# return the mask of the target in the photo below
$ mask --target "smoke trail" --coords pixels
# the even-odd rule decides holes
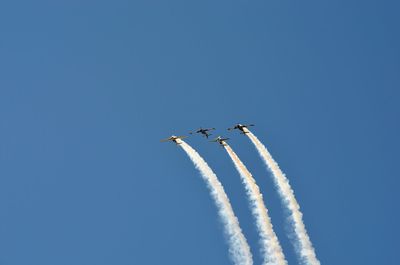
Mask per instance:
[[[296,250],[302,264],[319,265],[320,263],[316,256],[315,252],[302,219],[302,214],[298,203],[295,198],[294,193],[290,185],[288,180],[268,151],[266,147],[261,143],[255,135],[251,133],[248,129],[244,128],[247,135],[255,146],[259,154],[272,173],[274,182],[278,190],[278,192],[285,206],[290,211],[290,225],[292,225],[297,240],[294,243]]]
[[[224,147],[228,153],[240,175],[250,201],[251,209],[252,213],[256,220],[257,228],[261,238],[260,243],[264,261],[263,264],[273,265],[274,264],[278,265],[287,264],[283,252],[276,235],[273,230],[273,227],[266,207],[264,203],[262,195],[257,184],[251,174],[244,165],[228,144],[224,143]]]
[[[226,235],[227,235],[229,246],[229,252],[234,264],[241,265],[253,265],[252,255],[248,244],[242,232],[237,218],[234,213],[229,200],[222,185],[215,174],[201,156],[191,147],[182,140],[178,139],[178,142],[200,172],[202,177],[207,184],[208,187],[218,209],[218,213],[222,221]]]

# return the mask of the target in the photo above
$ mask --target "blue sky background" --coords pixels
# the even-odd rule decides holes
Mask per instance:
[[[0,6],[0,265],[48,265],[169,264],[173,265],[230,264],[216,210],[204,184],[183,151],[171,144],[161,144],[158,140],[173,134],[184,134],[200,126],[218,127],[218,133],[232,137],[230,144],[252,172],[261,188],[276,231],[290,264],[298,264],[292,247],[286,236],[283,211],[269,175],[248,139],[235,133],[228,134],[224,129],[237,122],[256,123],[253,131],[267,146],[290,180],[304,214],[304,221],[322,264],[398,264],[399,212],[399,122],[400,48],[398,1],[214,1],[1,1]],[[190,137],[187,141],[203,155],[223,183],[253,251],[255,264],[260,264],[257,236],[239,177],[226,153],[218,146],[207,143],[200,137]]]

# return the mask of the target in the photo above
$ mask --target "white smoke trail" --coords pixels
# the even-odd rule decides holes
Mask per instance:
[[[261,239],[260,241],[261,245],[261,251],[264,259],[263,264],[273,265],[278,265],[287,264],[283,252],[273,228],[267,209],[264,203],[262,195],[259,188],[251,174],[228,144],[225,143],[224,147],[228,153],[240,175],[250,202],[251,210],[256,222]]]
[[[283,203],[290,213],[290,225],[292,225],[297,240],[294,243],[297,253],[302,264],[315,265],[319,265],[320,263],[316,256],[316,254],[309,237],[302,219],[302,214],[300,210],[300,207],[294,196],[294,192],[291,187],[288,180],[268,151],[266,147],[261,143],[255,135],[251,133],[248,129],[244,128],[246,134],[255,146],[259,154],[269,169],[271,170],[274,182]]]
[[[238,220],[234,213],[229,200],[222,185],[215,174],[201,156],[191,147],[179,138],[177,141],[189,157],[201,174],[208,187],[218,209],[218,213],[222,221],[229,245],[229,252],[234,264],[241,265],[252,265],[253,263],[251,251],[246,239],[241,230]]]

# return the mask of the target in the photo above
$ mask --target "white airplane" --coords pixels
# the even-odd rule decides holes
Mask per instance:
[[[229,138],[223,138],[220,136],[219,136],[213,140],[209,141],[212,142],[217,142],[222,146],[226,146],[226,145],[225,141],[229,140]]]
[[[182,144],[177,141],[179,139],[183,139],[187,137],[188,136],[178,136],[172,135],[171,137],[164,139],[161,140],[161,142],[173,141],[174,142],[177,144]]]

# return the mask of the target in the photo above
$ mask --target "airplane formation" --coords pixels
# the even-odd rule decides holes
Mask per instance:
[[[189,132],[189,134],[193,134],[195,133],[200,134],[208,139],[208,137],[213,134],[209,132],[216,129],[214,128],[204,128],[200,127],[199,129]],[[227,129],[229,131],[234,130],[238,130],[242,133],[240,134],[245,134],[248,132],[243,129],[249,127],[254,126],[254,124],[247,124],[249,125],[241,124],[237,124],[232,127]],[[177,136],[173,135],[168,138],[160,140],[163,142],[171,141],[177,144],[181,144],[180,143],[177,139],[183,139],[187,137],[188,136]],[[220,146],[224,146],[226,145],[226,141],[230,139],[229,138],[225,138],[221,136],[219,136],[209,142],[216,142],[220,144]]]
[[[305,229],[298,203],[294,197],[294,193],[285,175],[281,170],[266,148],[247,128],[255,125],[253,124],[236,124],[226,130],[230,131],[237,130],[240,134],[249,136],[250,141],[253,143],[265,164],[270,169],[278,191],[285,207],[290,213],[290,218],[288,223],[291,225],[296,236],[294,243],[295,247],[299,246],[300,260],[307,260],[307,264],[320,264],[317,258],[308,235]],[[277,237],[272,228],[271,220],[267,213],[259,188],[251,174],[226,142],[229,138],[218,136],[208,142],[215,142],[226,150],[240,174],[251,201],[257,197],[257,203],[251,205],[253,214],[256,219],[257,226],[261,227],[259,231],[261,237],[271,239],[263,241],[262,249],[267,253],[273,253],[275,259],[274,264],[287,264],[284,254],[281,248]],[[232,211],[229,203],[229,199],[222,199],[227,197],[221,184],[218,180],[216,176],[201,156],[189,145],[182,141],[187,136],[177,136],[173,135],[168,138],[160,140],[163,142],[171,141],[180,146],[185,151],[210,187],[211,195],[215,199],[220,212],[225,213],[220,217],[223,219],[228,231],[234,231],[231,225],[237,223],[237,219],[233,212],[226,214],[226,212]],[[240,227],[238,227],[234,237],[229,239],[229,242],[239,248],[234,251],[240,255],[249,248],[245,239],[243,246],[238,244],[236,235],[241,233]],[[190,134],[199,134],[208,139],[211,133],[216,128],[200,128],[188,133]],[[244,262],[246,264],[253,264],[250,252],[248,256],[249,260]],[[235,221],[224,221],[232,217]],[[263,257],[266,260],[270,257]],[[218,196],[214,195],[218,192]]]

